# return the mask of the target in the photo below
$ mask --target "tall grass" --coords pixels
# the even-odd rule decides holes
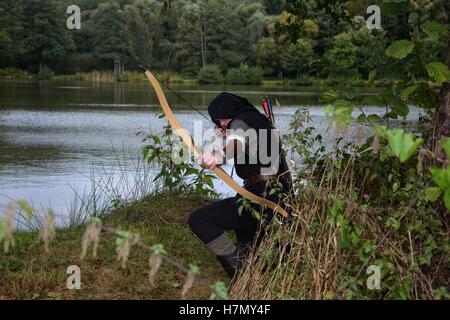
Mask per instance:
[[[403,164],[391,153],[387,140],[371,136],[364,144],[350,143],[326,151],[319,136],[313,137],[313,129],[305,126],[308,117],[301,113],[296,113],[290,127],[292,132],[284,137],[295,160],[292,168],[296,177],[293,192],[282,201],[292,213],[293,219],[290,225],[270,223],[262,241],[245,260],[243,269],[234,280],[231,295],[233,299],[435,299],[450,298],[448,292],[450,275],[448,265],[450,254],[450,230],[447,216],[438,210],[439,203],[429,198],[425,191],[434,185],[429,173],[423,170],[419,153]],[[373,288],[373,267],[380,269],[380,288]]]
[[[290,194],[285,200],[293,215],[293,222],[289,226],[273,223],[260,244],[246,259],[242,270],[234,280],[231,295],[233,299],[430,299],[448,298],[448,276],[449,230],[444,220],[434,217],[432,212],[425,213],[418,220],[426,228],[432,229],[431,224],[439,225],[434,231],[427,230],[427,234],[422,234],[410,227],[409,223],[418,212],[414,207],[404,207],[403,220],[398,221],[401,227],[395,228],[386,223],[393,214],[394,209],[369,203],[365,192],[355,193],[355,187],[362,191],[370,184],[368,180],[358,178],[355,168],[356,157],[344,161],[338,169],[332,159],[320,164],[321,170],[307,177],[308,184],[300,189],[300,195]],[[367,284],[369,279],[368,268],[371,264],[381,268],[380,290],[370,290]],[[426,256],[430,239],[436,242],[430,261]]]
[[[117,79],[117,78],[113,71],[92,71],[85,73],[78,73],[71,75],[59,75],[54,77],[53,79],[59,81],[85,81],[99,83],[112,83],[116,81],[125,82],[145,82],[147,81],[142,72],[134,71],[126,71],[121,79]],[[157,75],[160,80],[166,83],[183,83],[184,81],[181,76],[177,74],[168,72],[164,72]]]
[[[92,186],[81,191],[72,188],[76,197],[70,204],[68,209],[69,221],[69,226],[79,225],[86,222],[86,220],[92,217],[100,217],[119,207],[124,206],[138,200],[155,192],[160,188],[153,180],[155,175],[155,167],[148,164],[141,155],[129,154],[124,148],[120,149],[113,149],[114,157],[113,163],[108,167],[102,167],[98,169],[92,168],[89,177]]]

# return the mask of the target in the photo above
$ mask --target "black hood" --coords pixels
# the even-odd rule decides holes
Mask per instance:
[[[259,129],[273,129],[272,124],[267,117],[256,109],[247,99],[228,92],[222,92],[212,100],[208,107],[208,112],[212,120],[217,124],[217,119],[239,119],[245,122],[249,127],[257,130],[258,137],[260,133]],[[237,175],[242,179],[246,179],[252,176],[261,174],[261,167],[267,167],[267,165],[263,165],[258,162],[257,164],[236,164],[235,166]],[[281,157],[280,162],[279,172],[285,172],[289,170],[285,157],[283,153],[280,140],[278,153]],[[271,139],[267,136],[267,144],[267,149],[271,151]],[[257,155],[259,155],[259,142]]]
[[[252,105],[247,99],[228,92],[222,92],[212,100],[208,107],[208,112],[212,120],[217,124],[217,119],[240,119],[245,121],[249,125],[255,129],[270,126],[269,120]]]

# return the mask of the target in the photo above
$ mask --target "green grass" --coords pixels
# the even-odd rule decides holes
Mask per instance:
[[[115,252],[115,236],[102,233],[97,258],[93,258],[89,249],[88,257],[80,262],[81,240],[85,230],[85,225],[73,228],[59,229],[55,240],[50,243],[50,254],[45,254],[43,244],[38,238],[38,232],[19,232],[15,234],[16,246],[7,254],[0,254],[0,299],[180,299],[185,276],[182,272],[168,264],[163,264],[157,276],[156,286],[152,288],[148,281],[149,261],[149,252],[133,246],[126,270],[122,268]],[[186,222],[189,214],[196,208],[209,202],[210,200],[194,196],[185,197],[175,194],[161,194],[150,196],[136,203],[117,209],[102,219],[103,223],[110,228],[131,231],[139,233],[142,241],[150,245],[162,243],[170,257],[187,266],[192,263],[200,268],[200,278],[211,284],[219,280],[227,282],[229,281],[213,254],[191,232]],[[71,265],[78,265],[81,269],[81,289],[72,291],[66,288],[67,268]],[[188,294],[188,299],[208,299],[210,291],[196,283]]]

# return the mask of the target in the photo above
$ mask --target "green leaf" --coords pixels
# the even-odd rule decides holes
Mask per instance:
[[[444,196],[444,204],[448,211],[450,211],[450,188],[449,188],[445,191]]]
[[[394,182],[392,186],[392,190],[394,193],[397,192],[400,186],[398,182]]]
[[[450,137],[445,138],[441,143],[441,146],[444,150],[448,158],[450,158]]]
[[[198,275],[200,272],[199,267],[195,265],[190,264],[189,267],[188,275],[192,277],[193,276]]]
[[[429,168],[429,170],[432,176],[433,181],[443,190],[446,190],[450,188],[450,165],[445,168],[441,169],[434,166],[433,166]]]
[[[367,117],[370,123],[372,123],[372,124],[381,122],[381,118],[377,115],[376,114],[372,114]]]
[[[449,80],[450,80],[450,72],[447,66],[444,64],[440,62],[432,62],[426,65],[426,69],[430,77],[432,77],[436,82],[440,84]]]
[[[156,244],[151,247],[151,249],[154,255],[164,255],[162,254],[166,255],[168,253],[165,250],[163,245],[161,244]]]
[[[25,213],[26,215],[27,220],[29,223],[32,217],[32,209],[30,205],[24,200],[20,200],[16,202]]]
[[[431,202],[436,202],[439,198],[442,193],[441,189],[437,187],[430,187],[426,189],[425,190],[426,199]]]
[[[340,94],[336,91],[332,90],[328,91],[327,91],[322,95],[321,100],[322,102],[327,103],[331,103],[335,101],[340,98]]]
[[[409,113],[409,106],[402,101],[398,100],[395,101],[393,101],[392,110],[395,114],[402,117],[406,117]]]
[[[363,100],[363,104],[366,105],[373,106],[384,107],[384,103],[383,102],[380,98],[379,96],[372,95],[365,97]]]
[[[210,299],[217,299],[224,300],[228,300],[228,291],[225,285],[222,281],[218,281],[212,285],[211,288],[212,288],[214,292],[210,297]]]
[[[261,217],[259,212],[255,210],[254,209],[252,213],[255,218],[259,221],[261,221]]]
[[[387,138],[387,127],[383,125],[381,127],[380,125],[376,125],[375,127],[374,125],[374,129],[376,133],[379,137]]]
[[[346,203],[342,200],[338,198],[336,198],[334,202],[333,206],[332,206],[328,208],[328,220],[331,225],[335,225],[334,224],[336,217],[338,214],[343,208],[345,204]]]
[[[417,84],[406,87],[402,92],[401,95],[401,99],[405,101],[408,100],[409,96],[417,89],[419,85]]]
[[[331,114],[334,119],[339,123],[348,124],[352,121],[352,116],[351,116],[354,109],[354,106],[352,102],[347,100],[339,99],[341,100],[337,100],[334,104],[334,109]]]
[[[244,212],[245,206],[244,205],[240,205],[238,209],[238,215],[241,216],[242,216],[243,210]]]
[[[124,239],[129,238],[131,236],[131,232],[127,231],[117,231],[116,234],[117,235],[116,242],[116,246],[120,246],[123,245],[124,241]]]
[[[388,118],[393,119],[398,119],[398,115],[393,111],[392,111],[386,114],[387,119]]]
[[[396,219],[394,217],[390,217],[386,220],[385,225],[387,227],[392,227],[394,230],[398,230],[400,227],[400,222]]]
[[[426,33],[430,38],[434,39],[438,39],[440,35],[446,33],[447,31],[447,27],[444,25],[434,21],[432,21],[426,24],[427,25],[422,26],[422,31]]]
[[[386,132],[388,140],[388,144],[393,154],[399,158],[401,164],[402,163],[408,160],[416,150],[419,145],[424,141],[421,138],[415,139],[411,133],[405,133],[403,129],[398,129],[390,130]]]
[[[390,57],[401,59],[405,58],[407,55],[411,53],[414,48],[414,43],[410,41],[406,40],[401,40],[393,42],[387,49],[386,48],[385,54]]]
[[[357,121],[362,124],[365,124],[367,121],[367,119],[365,115],[364,114],[360,114],[357,118]]]
[[[336,218],[336,222],[337,224],[340,228],[340,232],[339,245],[341,249],[343,249],[347,248],[350,242],[350,236],[348,224],[349,224],[347,219],[342,215],[338,215]]]

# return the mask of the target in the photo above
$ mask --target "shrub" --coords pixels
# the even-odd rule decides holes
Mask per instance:
[[[32,77],[27,71],[23,71],[23,70],[12,67],[7,67],[9,68],[0,69],[0,78],[11,79],[31,79]]]
[[[224,78],[219,67],[216,65],[209,65],[199,71],[197,78],[198,78],[199,83],[206,84],[216,84],[224,82]]]
[[[179,74],[171,72],[165,71],[166,72],[158,73],[157,75],[160,80],[168,84],[173,83],[184,83],[184,79]],[[142,79],[142,76],[138,76],[138,77]]]
[[[213,185],[214,176],[210,174],[206,170],[195,165],[192,158],[185,158],[186,154],[184,149],[178,150],[177,147],[181,142],[181,138],[175,136],[170,124],[166,124],[161,135],[147,134],[141,132],[138,134],[144,136],[143,141],[145,145],[142,149],[144,159],[151,165],[156,165],[158,173],[153,181],[155,185],[161,186],[159,191],[166,192],[192,192],[203,196],[214,197],[218,197]]]
[[[259,67],[251,67],[246,64],[241,64],[239,68],[233,68],[229,70],[226,76],[226,82],[232,84],[261,84],[263,76],[263,70]]]
[[[295,83],[298,85],[311,85],[313,81],[312,77],[311,77],[307,75],[301,75],[296,79]]]

